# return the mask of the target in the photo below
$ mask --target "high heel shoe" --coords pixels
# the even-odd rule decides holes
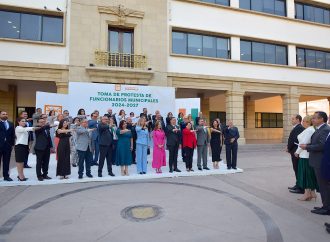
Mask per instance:
[[[312,194],[311,197],[311,201],[313,198],[315,203],[316,202],[317,196],[316,194]]]
[[[21,179],[18,175],[17,177],[19,181],[27,181],[28,179],[29,178],[25,178]]]

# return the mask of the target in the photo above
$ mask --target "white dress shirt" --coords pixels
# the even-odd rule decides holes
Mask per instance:
[[[311,142],[311,138],[314,133],[317,130],[312,126],[311,126],[307,128],[301,133],[297,136],[300,145],[301,144],[310,144]],[[298,147],[295,153],[299,154],[299,157],[302,158],[309,158],[309,152],[306,150],[304,150],[298,146]]]
[[[33,131],[35,129],[32,127],[26,127],[18,126],[15,128],[16,140],[15,145],[21,144],[24,145],[28,145],[29,133],[29,131]]]

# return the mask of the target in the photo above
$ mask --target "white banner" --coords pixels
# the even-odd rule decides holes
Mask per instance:
[[[36,108],[41,108],[43,113],[47,114],[48,115],[50,110],[55,110],[56,116],[58,113],[62,113],[65,110],[69,110],[70,106],[69,105],[69,99],[68,95],[64,94],[41,92],[37,91],[39,92],[36,92]]]
[[[155,110],[160,110],[162,116],[166,117],[168,112],[175,112],[175,89],[171,87],[149,86],[130,85],[108,84],[91,83],[69,82],[69,95],[70,113],[74,116],[80,108],[84,108],[87,114],[91,114],[94,110],[98,110],[102,116],[110,107],[117,115],[121,109],[125,110],[127,116],[128,114],[133,111],[137,117],[142,112],[143,108],[147,108],[149,113],[154,114]]]

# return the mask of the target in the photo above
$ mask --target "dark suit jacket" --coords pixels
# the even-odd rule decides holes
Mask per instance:
[[[324,146],[324,150],[323,157],[321,163],[321,168],[322,174],[324,179],[330,181],[330,137],[329,135]]]
[[[299,143],[297,136],[303,131],[304,131],[304,127],[300,124],[299,124],[295,126],[290,133],[288,140],[287,148],[290,153],[294,152],[296,151],[298,147],[295,143]]]
[[[44,150],[49,149],[53,147],[50,135],[50,126],[48,125],[46,125],[41,128],[42,129],[35,130],[36,140],[35,146],[34,149],[37,150]]]
[[[235,127],[233,127],[229,129],[228,128],[227,126],[224,130],[224,136],[225,138],[224,143],[227,145],[231,144],[230,140],[233,138],[235,138],[235,141],[232,143],[236,143],[239,137],[240,137],[239,133],[238,128],[234,126]]]
[[[0,122],[0,148],[4,147],[5,145],[6,144],[10,146],[16,145],[15,144],[15,131],[13,123],[9,121],[7,121],[9,125],[8,131],[5,126],[5,125],[1,120]]]
[[[171,125],[167,125],[165,131],[167,140],[166,144],[169,146],[179,145],[181,142],[181,133],[180,131],[176,132],[173,132],[174,127]],[[176,128],[179,129],[179,126],[175,125]]]
[[[113,142],[113,134],[110,129],[109,125],[105,125],[101,123],[98,125],[99,139],[99,145],[106,146],[110,146]]]
[[[137,134],[135,126],[134,126],[131,124],[127,124],[127,129],[129,129],[131,131],[133,140],[134,141],[138,140],[137,139]]]
[[[324,124],[324,125],[315,131],[311,138],[311,144],[307,144],[307,150],[309,153],[309,164],[314,168],[315,168],[319,169],[321,166],[321,162],[323,157],[324,147],[326,140],[327,137],[330,131],[330,127],[326,124]]]

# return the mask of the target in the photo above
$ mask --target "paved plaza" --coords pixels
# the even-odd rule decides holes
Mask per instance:
[[[301,202],[296,199],[301,196],[289,193],[287,187],[293,185],[294,177],[289,157],[284,151],[284,145],[263,144],[265,145],[246,145],[239,150],[239,166],[245,172],[233,174],[211,174],[207,176],[179,177],[140,180],[92,182],[41,186],[26,186],[0,187],[0,242],[21,241],[31,242],[38,241],[141,241],[189,241],[260,242],[279,242],[283,241],[294,242],[325,242],[330,240],[330,235],[326,233],[323,224],[330,221],[330,216],[322,216],[309,213],[312,208],[320,205],[320,198],[315,202]]]

